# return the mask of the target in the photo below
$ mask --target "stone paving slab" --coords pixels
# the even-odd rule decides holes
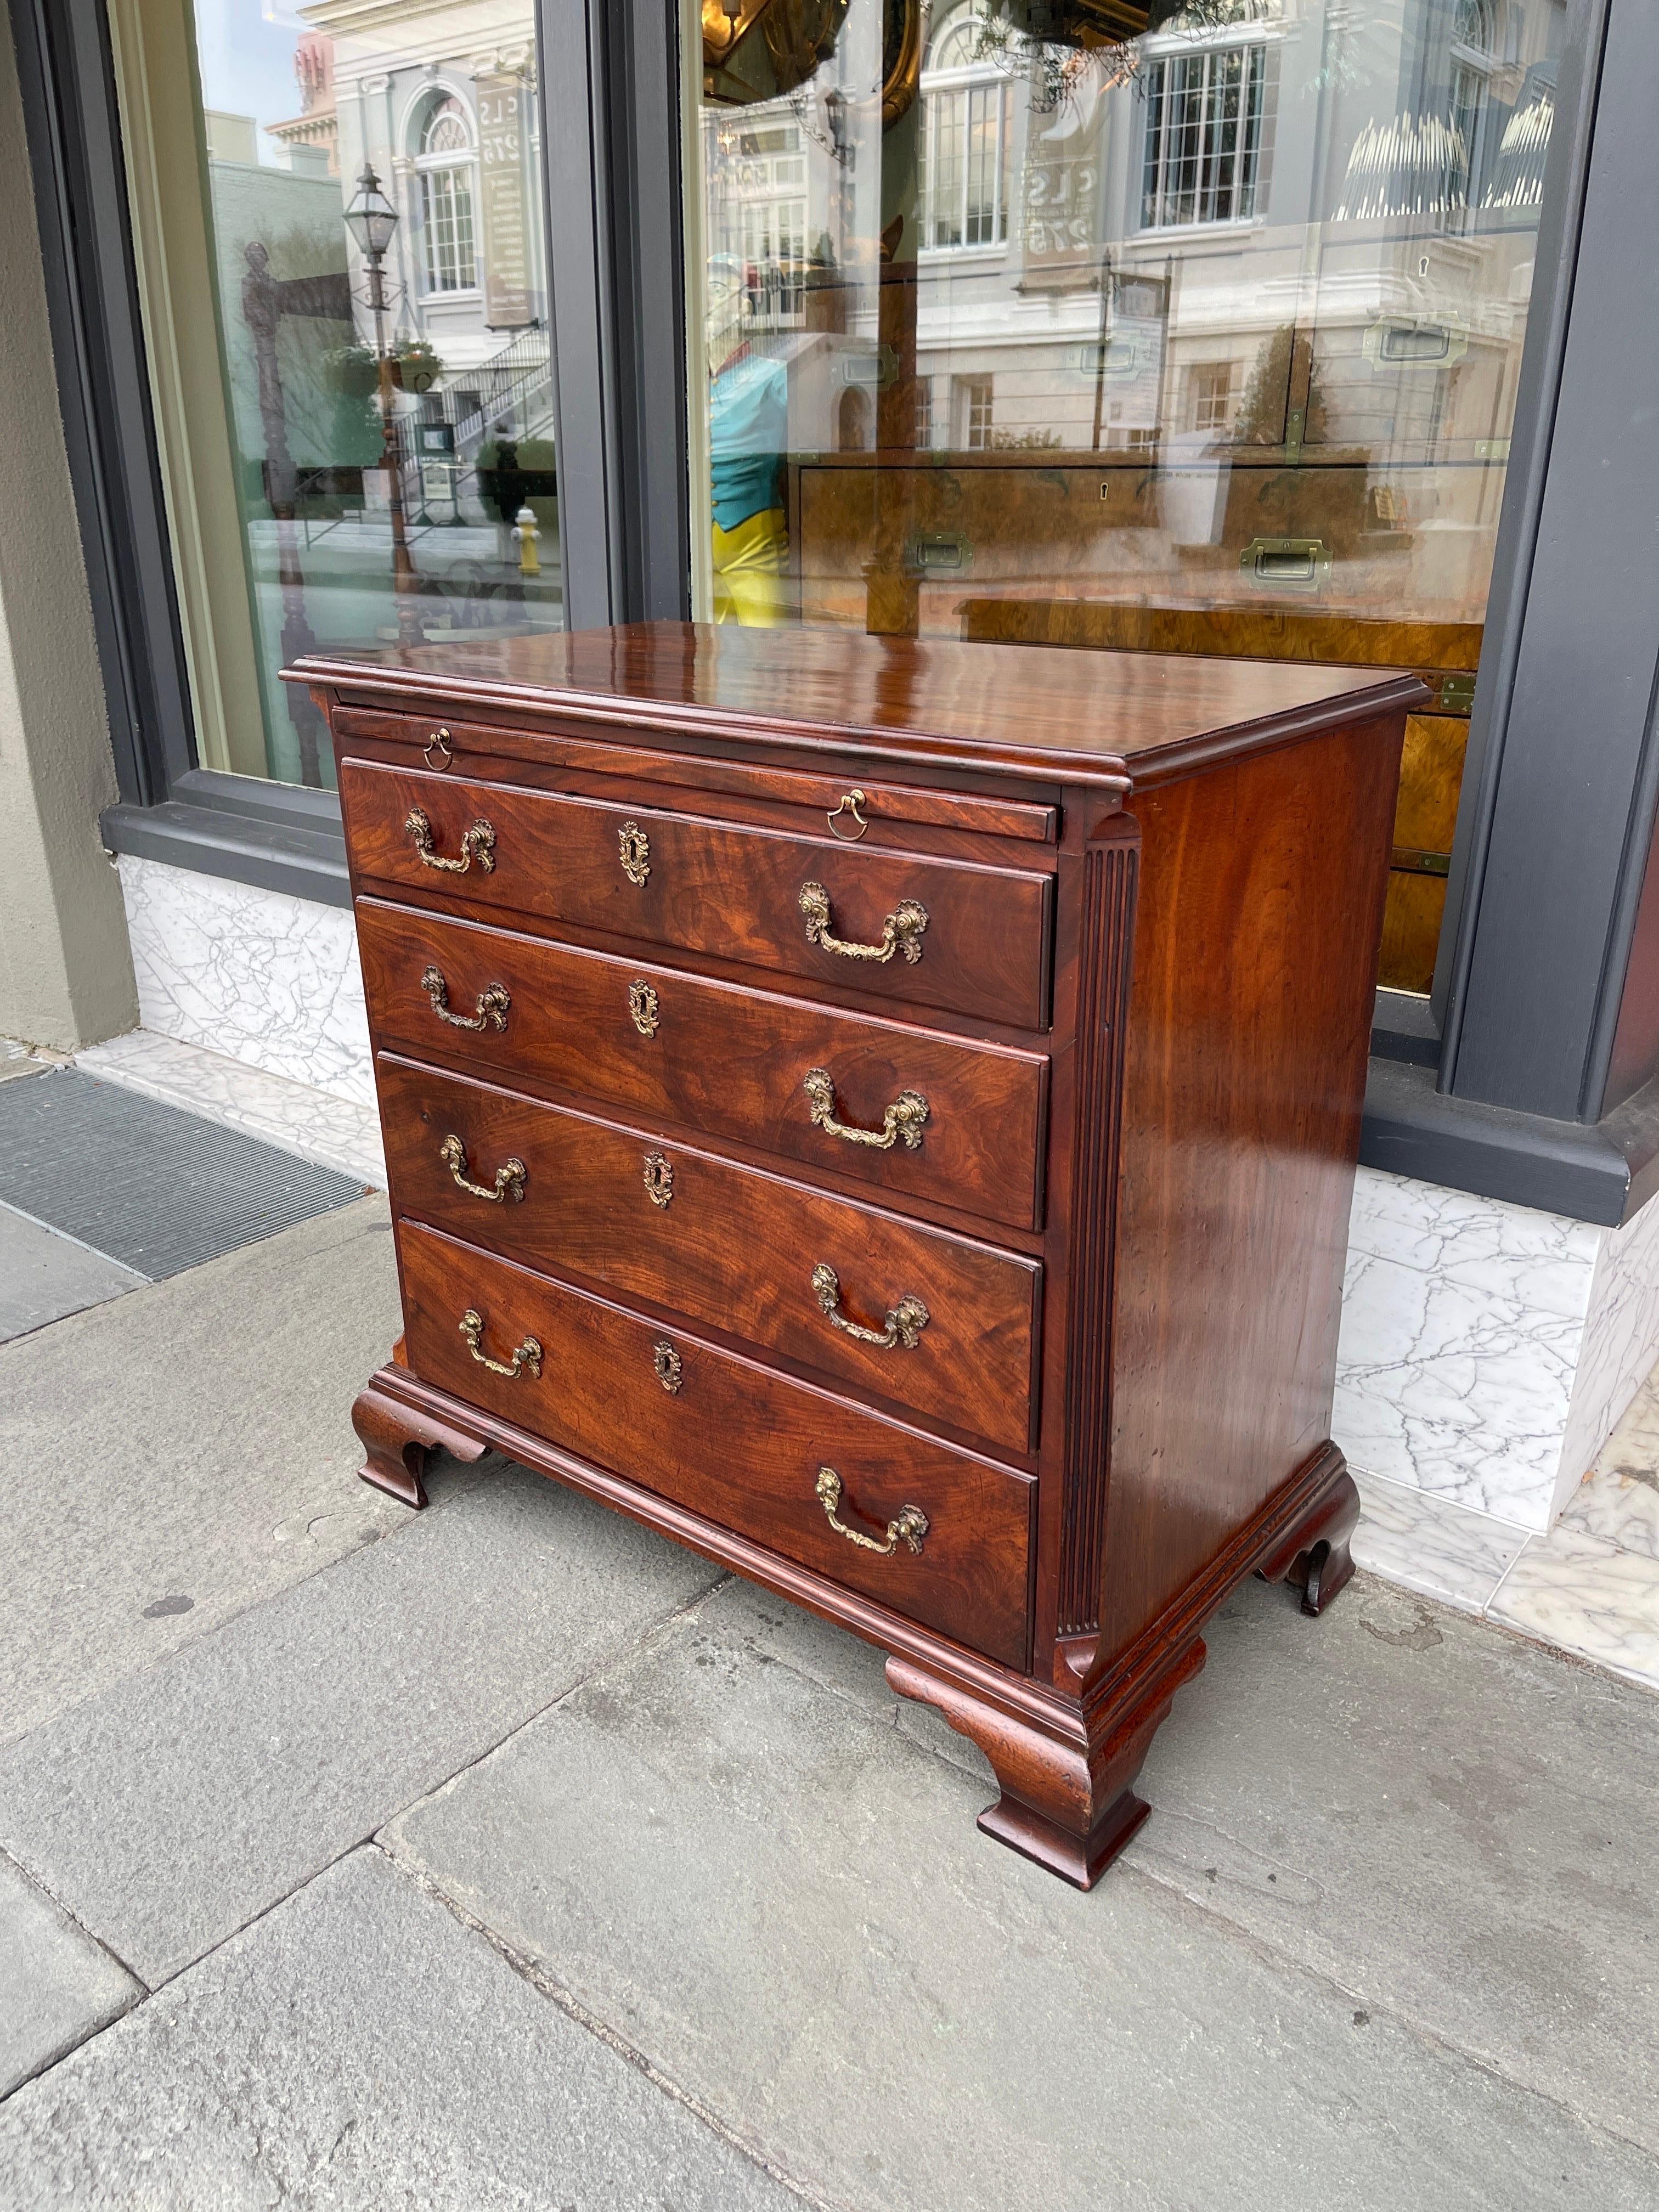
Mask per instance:
[[[270,1239],[0,1347],[0,1551],[6,1563],[6,1604],[0,1611],[0,1741],[16,1735],[377,1535],[404,1525],[408,1510],[355,1480],[362,1455],[349,1423],[350,1403],[401,1328],[389,1218],[378,1198],[330,1212]]]
[[[12,1340],[143,1285],[147,1278],[0,1203],[0,1340]]]
[[[0,2166],[8,2212],[209,2212],[295,2203],[314,2212],[798,2212],[800,2201],[513,1971],[490,1946],[368,1850],[353,1855],[0,2108]]]
[[[783,2166],[833,2200],[894,2212],[1167,2208],[1167,2212],[1375,2212],[1379,2205],[1447,2205],[1465,2212],[1613,2212],[1659,2202],[1659,2166],[1650,2156],[1294,1964],[1130,1867],[1085,1897],[977,1834],[981,1779],[924,1748],[875,1700],[846,1693],[870,1675],[844,1642],[833,1692],[821,1678],[826,1631],[735,1584],[672,1623],[386,1831],[386,1849],[452,1894]]]
[[[0,2098],[111,2021],[143,1993],[129,1974],[9,1861],[0,1856]]]
[[[590,1501],[518,1468],[506,1468],[406,1528],[230,1622],[146,1675],[129,1678],[0,1752],[0,1842],[152,1987],[217,1943],[410,1802],[483,1753],[621,1646],[718,1581],[716,1569]]]
[[[1361,2004],[1395,2014],[1659,2154],[1659,2069],[1640,2057],[1659,2044],[1659,1710],[1651,1695],[1452,1611],[1375,1582],[1357,1582],[1319,1621],[1306,1620],[1281,1592],[1248,1583],[1210,1626],[1206,1668],[1179,1698],[1147,1760],[1142,1790],[1155,1808],[1128,1857],[1284,1955],[1344,1984]]]

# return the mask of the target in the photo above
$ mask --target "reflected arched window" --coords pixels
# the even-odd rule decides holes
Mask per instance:
[[[1493,76],[1514,58],[1519,25],[1504,0],[1459,0],[1452,18],[1449,116],[1462,167],[1462,198],[1471,210],[1480,204],[1496,155],[1502,119],[1494,100]]]
[[[476,155],[470,118],[459,100],[450,94],[435,100],[423,118],[416,158],[428,295],[441,295],[472,289],[477,283],[474,216]]]
[[[923,202],[922,245],[933,249],[981,247],[1004,243],[1007,235],[1006,195],[1004,175],[1009,86],[998,62],[999,45],[985,15],[972,6],[959,6],[941,15],[930,39],[921,69]]]

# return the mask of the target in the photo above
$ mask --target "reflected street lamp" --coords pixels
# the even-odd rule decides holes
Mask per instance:
[[[392,365],[386,348],[384,325],[386,301],[384,260],[399,219],[398,210],[385,192],[372,165],[366,161],[343,220],[367,261],[368,289],[368,303],[374,313],[379,398],[383,431],[382,465],[386,471],[392,548],[393,586],[399,642],[410,647],[425,642],[414,599],[420,586],[408,546],[402,490],[402,455],[395,404]]]

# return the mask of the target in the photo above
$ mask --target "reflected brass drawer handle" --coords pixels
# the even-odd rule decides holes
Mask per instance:
[[[525,1367],[539,1380],[544,1351],[538,1340],[527,1334],[514,1352],[510,1363],[501,1363],[487,1356],[479,1347],[484,1323],[477,1310],[468,1309],[458,1324],[473,1359],[492,1372],[515,1380]]]
[[[467,1157],[464,1143],[457,1134],[447,1134],[440,1148],[440,1157],[449,1170],[453,1179],[459,1188],[486,1201],[501,1204],[509,1198],[516,1202],[523,1200],[527,1171],[524,1163],[515,1157],[510,1158],[496,1170],[492,1188],[467,1178]]]
[[[921,958],[921,938],[928,925],[927,909],[918,901],[906,898],[885,918],[881,939],[875,945],[860,945],[839,939],[831,933],[831,910],[829,893],[820,883],[810,882],[802,886],[798,901],[805,919],[808,943],[848,959],[880,964],[890,961],[896,951],[902,951],[905,960],[913,965]]]
[[[831,1528],[851,1542],[881,1556],[891,1556],[902,1540],[912,1553],[919,1555],[931,1524],[921,1508],[907,1504],[886,1526],[884,1541],[866,1534],[843,1523],[837,1516],[844,1486],[836,1469],[826,1465],[818,1469],[815,1488]]]
[[[884,1327],[878,1330],[857,1323],[839,1311],[841,1291],[837,1272],[825,1262],[814,1267],[811,1279],[813,1292],[823,1312],[832,1327],[858,1341],[885,1349],[916,1349],[921,1331],[931,1318],[924,1301],[913,1294],[905,1294],[886,1316]]]
[[[412,807],[404,824],[405,833],[413,842],[422,865],[435,870],[459,874],[468,872],[475,858],[482,872],[494,871],[496,833],[486,818],[476,821],[462,836],[459,859],[442,858],[433,851],[433,834],[428,817],[419,805]]]
[[[827,1133],[849,1142],[880,1150],[889,1150],[899,1140],[908,1149],[919,1149],[922,1141],[922,1130],[931,1110],[924,1096],[908,1088],[885,1110],[880,1131],[863,1130],[836,1119],[836,1096],[833,1079],[827,1070],[815,1067],[803,1079],[803,1087],[809,1099],[811,1121]]]
[[[428,995],[434,1012],[447,1024],[465,1030],[481,1031],[490,1026],[504,1031],[511,1000],[506,988],[494,983],[477,996],[475,1016],[460,1016],[449,1010],[447,982],[439,969],[432,964],[422,974],[421,987]]]

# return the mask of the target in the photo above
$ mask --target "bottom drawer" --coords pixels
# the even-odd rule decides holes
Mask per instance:
[[[398,1229],[409,1364],[422,1378],[1006,1664],[1026,1665],[1031,1479],[930,1439],[816,1389],[401,1219]],[[827,1504],[820,1487],[826,1468],[840,1480]],[[888,1551],[854,1542],[848,1528]]]

